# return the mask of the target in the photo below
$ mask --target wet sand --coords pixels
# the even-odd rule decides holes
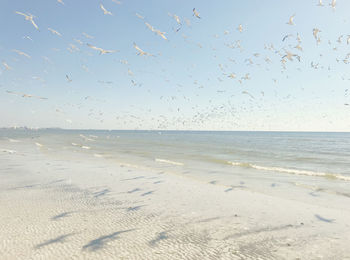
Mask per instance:
[[[1,259],[350,259],[350,211],[348,206],[340,207],[314,205],[309,203],[267,195],[238,187],[228,188],[224,186],[204,182],[158,170],[153,171],[122,164],[86,153],[73,153],[44,146],[40,147],[26,141],[15,143],[0,140],[0,251]]]

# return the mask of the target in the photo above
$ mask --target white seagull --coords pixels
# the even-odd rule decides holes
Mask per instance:
[[[27,98],[36,98],[44,100],[47,100],[48,98],[36,96],[29,94],[21,93],[10,91],[6,91],[7,93],[16,95],[21,96]]]
[[[295,14],[290,17],[288,22],[286,23],[290,25],[295,25],[293,19],[294,21]]]
[[[314,28],[313,31],[313,35],[316,40],[318,37],[318,33],[321,32],[318,28]]]
[[[144,17],[137,13],[135,14],[138,18],[143,20],[144,18]]]
[[[106,10],[104,6],[101,4],[100,3],[100,7],[103,11],[105,15],[112,15],[112,13],[111,12]]]
[[[33,19],[34,19],[34,16],[31,14],[25,14],[21,12],[16,11],[15,13],[21,15],[25,17],[25,20],[30,21],[34,27],[38,30],[39,30],[38,26],[36,24]]]
[[[66,80],[67,78],[68,83],[72,82],[72,78],[71,80],[67,74],[66,76]]]
[[[332,0],[332,3],[331,1],[330,5],[334,10],[336,6],[336,0]]]
[[[143,55],[148,56],[155,56],[144,51],[139,47],[135,44],[137,43],[133,43],[134,48],[139,52],[138,55],[143,56]]]
[[[193,16],[195,16],[200,19],[201,18],[199,14],[196,10],[197,9],[193,8]]]
[[[48,28],[49,31],[56,35],[61,37],[62,35],[57,31],[51,28]]]
[[[24,56],[28,58],[31,58],[29,55],[21,51],[14,49],[13,50],[13,51],[20,55]]]
[[[32,41],[33,41],[31,37],[29,36],[24,36],[21,38],[26,39],[28,39]]]
[[[97,47],[94,46],[88,43],[87,42],[88,47],[89,47],[100,52],[99,54],[101,55],[102,54],[113,53],[118,51],[116,50],[105,50],[101,48]]]
[[[6,70],[10,70],[13,68],[11,67],[4,61],[2,61],[2,63]]]
[[[83,31],[82,35],[89,39],[93,39],[94,37],[84,32]]]
[[[285,50],[286,53],[282,58],[283,61],[285,57],[286,58],[291,61],[293,61],[293,57],[297,57],[297,58],[299,61],[300,63],[300,56],[299,56],[296,54],[294,54],[290,52]]]

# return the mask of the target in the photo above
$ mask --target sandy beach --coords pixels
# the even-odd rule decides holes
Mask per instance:
[[[52,149],[44,145],[40,146],[31,141],[11,142],[3,139],[0,143],[0,251],[1,259],[350,259],[350,210],[347,204],[342,208],[331,203],[327,206],[314,205],[310,203],[268,195],[240,187],[227,187],[201,181],[190,177],[177,175],[169,171],[155,171],[106,159],[102,156],[93,156],[89,153]]]

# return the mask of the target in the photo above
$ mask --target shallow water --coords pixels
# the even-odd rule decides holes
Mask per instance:
[[[176,131],[108,131],[86,130],[61,130],[57,129],[41,130],[10,130],[2,129],[0,133],[0,138],[11,143],[18,141],[38,143],[50,148],[51,151],[72,151],[86,153],[118,162],[130,164],[136,167],[145,167],[151,169],[179,174],[217,185],[223,185],[228,186],[227,191],[237,188],[247,188],[262,192],[290,197],[294,197],[301,192],[311,193],[311,196],[322,192],[344,197],[350,197],[350,133],[272,132],[216,132]]]

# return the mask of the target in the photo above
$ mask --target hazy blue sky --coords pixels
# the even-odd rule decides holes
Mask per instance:
[[[55,0],[1,0],[0,8],[0,126],[16,126],[115,129],[202,129],[225,130],[283,130],[350,131],[350,95],[348,89],[350,85],[350,64],[346,64],[350,46],[347,41],[350,30],[350,1],[339,0],[334,11],[326,0],[323,7],[317,6],[318,0],[252,1],[169,1],[121,0],[121,4],[108,0],[63,0],[64,6]],[[285,70],[280,62],[286,50],[300,56],[301,60],[286,61]],[[28,21],[15,11],[34,14],[39,31]],[[106,49],[120,51],[103,55],[88,47],[87,43]],[[167,41],[148,29],[145,22],[166,33]],[[139,56],[133,46],[134,41],[141,49],[155,56]],[[29,94],[49,98],[44,100],[12,94],[6,91]],[[317,44],[313,34],[314,27],[320,29],[321,42]],[[296,39],[297,33],[301,36],[303,52],[294,48],[298,43]],[[114,15],[104,15],[100,3]],[[294,25],[287,25],[289,17],[295,14]],[[182,25],[176,24],[173,14],[179,15]],[[13,51],[18,50],[31,55],[30,59]],[[202,19],[196,18],[191,11],[195,7]],[[58,31],[63,37],[52,34],[48,27]],[[248,72],[250,79],[239,81]],[[95,38],[88,39],[81,33],[87,33]],[[241,34],[237,29],[240,23],[244,29]],[[344,35],[341,42],[337,42],[339,35]],[[228,77],[232,72],[236,75],[235,79]],[[293,34],[283,42],[283,36]],[[275,49],[265,49],[270,43]],[[135,13],[145,17],[140,20]],[[239,40],[242,48],[236,48]],[[12,68],[6,70],[5,63]],[[66,74],[72,81],[68,83]]]

